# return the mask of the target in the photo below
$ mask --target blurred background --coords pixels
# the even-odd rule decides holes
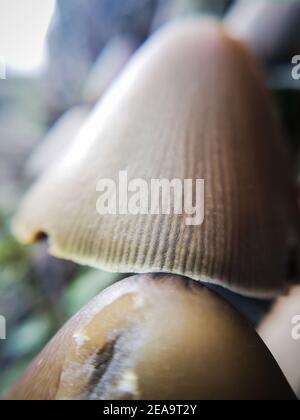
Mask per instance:
[[[245,0],[241,1],[217,0],[0,0],[0,54],[2,66],[0,84],[0,314],[7,320],[7,340],[0,340],[0,396],[17,379],[31,360],[65,321],[102,289],[120,279],[121,275],[99,272],[48,256],[46,242],[27,249],[16,242],[10,231],[11,218],[19,204],[20,198],[37,177],[63,153],[95,104],[118,75],[136,49],[142,45],[152,32],[168,21],[191,15],[213,16],[224,21],[235,35],[249,44],[265,68],[267,82],[278,105],[287,134],[287,141],[294,157],[294,172],[296,181],[299,165],[300,125],[299,119],[300,101],[300,82],[291,76],[293,55],[300,54],[300,16],[299,1]],[[234,303],[238,300],[241,309],[255,326],[273,302],[256,302],[226,293],[226,297]]]

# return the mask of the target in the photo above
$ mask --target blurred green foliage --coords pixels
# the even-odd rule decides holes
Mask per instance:
[[[55,279],[51,277],[49,269],[42,273],[45,278],[41,278],[41,273],[35,266],[42,257],[36,258],[41,252],[43,246],[26,247],[19,244],[12,235],[10,228],[10,217],[4,211],[0,211],[0,313],[7,319],[7,340],[0,342],[0,397],[22,373],[29,363],[62,325],[66,321],[101,291],[115,282],[122,279],[125,275],[105,272],[84,267],[76,270],[74,275],[64,286],[63,293],[52,301],[52,289],[56,287]],[[51,257],[49,265],[53,265],[56,260]],[[58,263],[64,265],[63,261]]]
[[[41,286],[40,279],[35,278],[36,274],[32,268],[32,260],[29,252],[15,243],[11,236],[7,235],[7,247],[1,261],[0,302],[1,314],[7,318],[7,341],[0,341],[0,395],[5,391],[49,340],[62,325],[66,321],[93,298],[104,289],[125,276],[121,274],[108,273],[92,269],[84,268],[80,269],[77,275],[67,284],[60,300],[53,304]],[[16,264],[16,259],[11,258],[15,255],[21,255],[20,259]],[[60,307],[61,316],[57,317],[57,307]],[[5,241],[3,237],[3,247],[5,250]]]
[[[18,272],[26,267],[27,259],[28,261],[29,250],[18,243],[14,237],[11,232],[10,225],[10,220],[0,208],[0,270],[1,272],[6,269],[11,270],[17,270]],[[1,277],[1,282],[3,281]]]

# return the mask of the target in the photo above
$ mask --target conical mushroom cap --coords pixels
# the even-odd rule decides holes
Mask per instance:
[[[175,400],[237,399],[258,400],[287,400],[295,398],[286,380],[267,349],[257,335],[238,314],[225,302],[207,289],[192,281],[177,276],[153,275],[140,275],[120,282],[103,292],[78,313],[54,338],[38,357],[8,396],[9,399],[45,399],[140,400]]]
[[[14,230],[22,241],[30,243],[44,233],[50,237],[50,252],[56,256],[114,272],[165,272],[185,275],[194,279],[221,285],[245,294],[268,298],[285,289],[287,281],[286,268],[290,242],[295,231],[294,220],[294,203],[285,148],[270,100],[255,61],[245,47],[230,38],[217,23],[190,20],[168,26],[156,35],[138,52],[122,75],[96,108],[85,126],[80,132],[68,156],[42,178],[28,194],[15,221]],[[108,179],[118,182],[120,171],[126,171],[129,181],[140,179],[150,182],[154,179],[204,180],[204,223],[188,227],[186,214],[119,214],[98,214],[96,207],[100,194],[96,191],[99,180]]]

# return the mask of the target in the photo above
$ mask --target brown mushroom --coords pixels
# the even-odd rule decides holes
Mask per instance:
[[[185,278],[169,275],[142,275],[121,281],[100,294],[65,325],[33,363],[20,381],[8,395],[7,399],[48,400],[94,400],[109,399],[113,400],[164,399],[204,399],[291,400],[295,398],[287,382],[267,349],[257,335],[231,306],[198,283]]]
[[[255,60],[243,45],[231,39],[220,25],[211,21],[189,20],[170,25],[152,37],[136,55],[122,75],[101,101],[80,133],[68,156],[42,178],[28,194],[15,220],[14,231],[23,242],[31,243],[43,233],[49,236],[50,251],[53,255],[109,271],[141,273],[148,272],[163,272],[185,275],[193,279],[220,285],[251,296],[264,297],[274,296],[287,288],[288,282],[286,268],[290,249],[296,237],[296,205],[291,182],[288,157],[270,98]],[[205,207],[204,224],[197,226],[186,226],[186,214],[113,214],[99,215],[95,209],[99,194],[96,189],[99,180],[108,178],[116,181],[121,170],[127,170],[128,180],[142,179],[148,181],[155,179],[203,179],[205,183]]]

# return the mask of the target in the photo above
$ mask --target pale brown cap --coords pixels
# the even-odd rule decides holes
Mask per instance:
[[[185,275],[194,279],[221,285],[238,292],[253,296],[264,297],[274,296],[286,288],[287,282],[286,268],[290,246],[295,234],[294,199],[290,180],[287,153],[268,93],[254,58],[242,45],[230,38],[218,23],[188,20],[169,26],[153,36],[137,54],[113,88],[106,94],[79,135],[70,153],[55,170],[47,173],[27,195],[15,220],[14,231],[23,242],[30,243],[44,233],[49,236],[50,251],[53,255],[109,271],[141,273],[148,272],[164,272]],[[129,182],[138,178],[149,182],[153,179],[205,179],[205,206],[204,223],[199,226],[186,226],[186,215],[143,215],[97,214],[96,205],[100,193],[95,190],[100,179],[111,179],[117,181],[121,170],[127,171]]]

